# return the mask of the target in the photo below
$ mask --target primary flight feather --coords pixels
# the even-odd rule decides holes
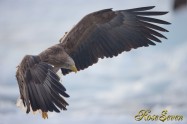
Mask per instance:
[[[84,69],[98,62],[98,58],[111,57],[116,56],[124,51],[129,51],[136,48],[145,46],[146,47],[150,45],[155,45],[155,42],[161,42],[160,38],[167,38],[159,32],[167,32],[169,31],[157,25],[158,24],[170,24],[169,22],[162,20],[154,18],[148,16],[157,16],[166,14],[169,12],[152,11],[148,11],[154,8],[154,6],[148,6],[150,7],[145,7],[123,10],[114,11],[111,9],[106,9],[89,14],[85,17],[67,33],[61,38],[59,43],[45,50],[37,55],[26,55],[21,62],[18,67],[16,74],[17,79],[20,91],[20,97],[24,106],[26,107],[26,113],[28,113],[32,110],[33,111],[42,110],[42,118],[48,118],[47,112],[50,111],[60,112],[59,108],[60,109],[66,110],[66,106],[69,104],[64,100],[64,97],[69,97],[64,86],[60,82],[60,78],[56,73],[60,68],[64,75],[72,72],[76,72]]]

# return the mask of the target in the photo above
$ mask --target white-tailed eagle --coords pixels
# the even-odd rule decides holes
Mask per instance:
[[[116,56],[125,51],[130,51],[131,49],[135,49],[139,47],[147,47],[150,45],[155,45],[156,42],[161,42],[160,38],[167,38],[160,32],[167,32],[169,31],[156,24],[162,24],[166,25],[170,24],[169,22],[162,20],[154,18],[148,16],[158,16],[163,15],[169,12],[155,11],[148,11],[154,8],[154,6],[148,6],[150,7],[145,7],[123,10],[114,11],[111,9],[106,9],[89,14],[86,16],[67,33],[61,38],[59,43],[45,50],[37,55],[26,55],[23,59],[19,65],[16,73],[16,77],[18,82],[20,93],[20,97],[23,103],[26,108],[26,113],[39,110],[42,111],[42,118],[48,118],[47,112],[60,112],[61,109],[66,110],[66,106],[69,104],[65,101],[64,97],[69,97],[64,86],[60,82],[60,78],[56,73],[60,68],[63,75],[65,75],[71,72],[76,72],[87,68],[95,63],[97,63],[99,58],[110,57]]]

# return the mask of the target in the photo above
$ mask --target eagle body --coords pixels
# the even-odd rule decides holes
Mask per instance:
[[[18,82],[20,93],[20,97],[23,103],[26,108],[26,113],[28,113],[32,110],[33,111],[42,111],[42,118],[48,118],[47,112],[60,112],[61,109],[66,110],[67,103],[64,98],[69,97],[64,86],[60,82],[60,77],[55,73],[60,69],[63,75],[65,75],[71,72],[76,72],[85,69],[94,64],[98,62],[99,58],[110,57],[116,56],[125,51],[129,51],[140,47],[147,47],[151,45],[156,45],[155,42],[161,42],[160,38],[167,38],[160,32],[167,32],[169,31],[159,25],[166,25],[171,23],[166,21],[150,17],[148,16],[158,16],[163,15],[169,12],[149,11],[155,7],[153,6],[144,7],[131,9],[114,11],[111,9],[106,9],[91,13],[86,16],[79,22],[67,33],[60,39],[60,43],[48,48],[39,54],[34,56],[32,55],[26,55],[23,59],[19,65],[16,73],[16,77]]]

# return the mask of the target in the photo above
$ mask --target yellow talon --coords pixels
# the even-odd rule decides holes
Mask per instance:
[[[45,119],[47,118],[48,120],[48,116],[47,112],[42,112],[42,118]]]

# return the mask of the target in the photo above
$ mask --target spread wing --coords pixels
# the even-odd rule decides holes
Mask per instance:
[[[62,97],[62,96],[66,97],[70,97],[65,92],[66,90],[63,85],[59,82],[60,78],[52,71],[52,67],[44,62],[40,62],[39,58],[35,56],[25,56],[20,64],[16,73],[16,77],[18,82],[21,98],[25,107],[27,108],[27,113],[29,113],[31,107],[33,111],[41,110],[42,112],[46,112],[51,111],[60,112],[58,108],[66,110],[66,105],[68,105],[68,104]]]
[[[88,67],[97,62],[99,58],[110,57],[116,56],[124,51],[129,51],[133,48],[136,49],[136,48],[145,46],[146,47],[150,45],[155,45],[155,42],[161,42],[160,38],[167,38],[159,32],[168,32],[167,30],[157,25],[158,24],[171,24],[165,21],[153,18],[146,16],[157,16],[165,14],[169,12],[146,11],[155,7],[151,6],[149,7],[145,7],[125,10],[113,11],[111,9],[107,9],[92,13],[86,16],[65,36],[60,40],[61,44],[69,55],[72,57],[75,62],[76,66],[78,70],[82,70]],[[63,74],[67,74],[71,70],[61,69]]]

